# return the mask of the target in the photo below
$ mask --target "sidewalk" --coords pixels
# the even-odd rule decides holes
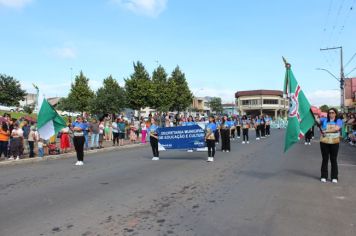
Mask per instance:
[[[56,155],[46,155],[42,158],[38,157],[35,149],[36,156],[34,158],[30,158],[28,157],[28,153],[25,153],[19,161],[14,160],[0,159],[0,166],[12,165],[29,163],[33,163],[41,161],[59,159],[75,157],[76,155],[74,148],[73,146],[72,148],[68,149],[67,153],[63,153]],[[124,145],[122,146],[113,146],[113,145],[112,141],[103,141],[103,148],[90,150],[92,149],[84,150],[85,154],[89,154],[108,151],[124,149],[142,147],[140,146],[145,146],[150,143],[142,144],[141,142],[137,142],[132,144],[129,140],[124,140]],[[57,142],[57,146],[59,146],[59,142]]]

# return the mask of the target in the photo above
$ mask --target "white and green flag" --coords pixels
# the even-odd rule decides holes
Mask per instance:
[[[66,123],[65,121],[48,102],[46,99],[44,99],[41,106],[40,110],[38,114],[38,131],[40,135],[41,138],[47,140],[54,135],[58,134],[58,132],[62,129],[66,127]]]
[[[288,96],[289,100],[288,125],[286,131],[284,153],[294,144],[304,137],[305,133],[313,126],[315,121],[312,113],[310,109],[310,104],[300,86],[295,78],[291,69],[291,65],[284,59],[286,66],[286,73],[285,78],[284,93]]]

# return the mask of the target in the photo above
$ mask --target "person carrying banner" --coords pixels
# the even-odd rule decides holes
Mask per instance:
[[[259,116],[256,116],[254,120],[254,126],[256,133],[256,140],[260,140],[261,135],[260,132],[260,121]]]
[[[245,114],[244,116],[243,114],[241,121],[242,130],[243,134],[243,139],[242,144],[245,144],[245,140],[248,145],[249,143],[249,132],[250,122]]]
[[[230,123],[225,115],[222,120],[221,129],[220,131],[221,135],[221,139],[222,143],[221,148],[222,152],[230,152]]]
[[[327,117],[321,118],[316,120],[321,129],[320,147],[322,156],[321,175],[321,182],[326,182],[328,178],[328,163],[330,158],[331,166],[331,178],[333,183],[338,183],[338,168],[337,159],[339,147],[340,137],[340,131],[342,127],[342,120],[337,118],[338,116],[336,108],[330,108],[327,113]]]
[[[77,156],[77,161],[74,165],[81,166],[85,163],[83,163],[84,157],[84,145],[85,141],[84,132],[86,128],[87,130],[87,126],[84,122],[83,124],[83,118],[80,116],[78,116],[76,121],[72,123],[73,137],[73,141],[75,149]]]
[[[153,156],[152,160],[156,161],[159,160],[158,140],[158,138],[157,129],[160,127],[158,127],[154,118],[152,118],[151,121],[150,127],[148,129],[148,133],[150,136],[150,143],[152,148]]]
[[[196,122],[193,121],[193,117],[191,116],[189,116],[187,122],[185,122],[184,121],[183,126],[189,126],[196,125]],[[193,152],[193,149],[188,149],[187,152]]]
[[[206,134],[205,139],[208,149],[208,157],[207,161],[209,162],[213,162],[214,161],[215,151],[215,131],[217,130],[217,126],[215,122],[215,120],[213,116],[210,116],[209,118],[209,122],[206,126]]]

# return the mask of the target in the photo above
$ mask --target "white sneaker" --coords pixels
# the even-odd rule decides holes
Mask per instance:
[[[242,144],[245,144],[245,141],[243,141]]]
[[[260,140],[260,138],[256,138],[256,140]]]
[[[226,150],[226,152],[231,152],[228,150]]]
[[[15,160],[17,161],[20,160],[19,155]]]
[[[336,179],[332,179],[332,183],[338,183],[338,180]]]
[[[83,160],[82,162],[81,160],[79,163],[79,166],[83,166],[84,164]]]
[[[193,150],[187,150],[187,152],[193,152]]]
[[[212,157],[211,156],[210,162],[214,162],[214,158]]]
[[[310,141],[308,144],[309,145],[311,145]]]
[[[159,159],[159,157],[153,157],[152,160],[154,161],[158,161]]]
[[[247,144],[249,144],[249,141],[247,141]]]
[[[325,178],[321,178],[321,182],[326,183],[326,179]]]
[[[81,165],[80,164],[80,161],[78,161],[74,164],[77,166]]]
[[[236,137],[239,139],[240,139],[240,136]]]
[[[225,150],[222,150],[222,152],[225,152]]]
[[[354,146],[354,143],[351,141],[348,143],[352,146]]]
[[[208,157],[207,162],[211,162],[211,157]]]
[[[305,141],[305,145],[308,145],[307,141],[306,143]]]
[[[15,160],[13,159],[15,158],[12,157],[8,158],[8,160]]]

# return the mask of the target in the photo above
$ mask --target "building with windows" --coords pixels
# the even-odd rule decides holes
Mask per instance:
[[[254,116],[258,115],[265,114],[275,118],[280,117],[287,117],[289,104],[287,99],[283,97],[283,92],[278,90],[251,90],[249,91],[239,91],[235,93],[237,112],[242,115],[244,114]]]
[[[210,115],[211,111],[210,105],[209,104],[212,98],[210,97],[195,97],[194,96],[193,101],[191,108],[192,113],[196,113],[203,114],[207,116]]]
[[[356,78],[345,79],[345,85],[344,89],[345,93],[345,105],[346,111],[351,112],[356,112]]]
[[[223,114],[225,114],[229,116],[238,115],[238,113],[236,109],[236,104],[232,103],[224,103],[226,104],[222,104],[223,110]]]

